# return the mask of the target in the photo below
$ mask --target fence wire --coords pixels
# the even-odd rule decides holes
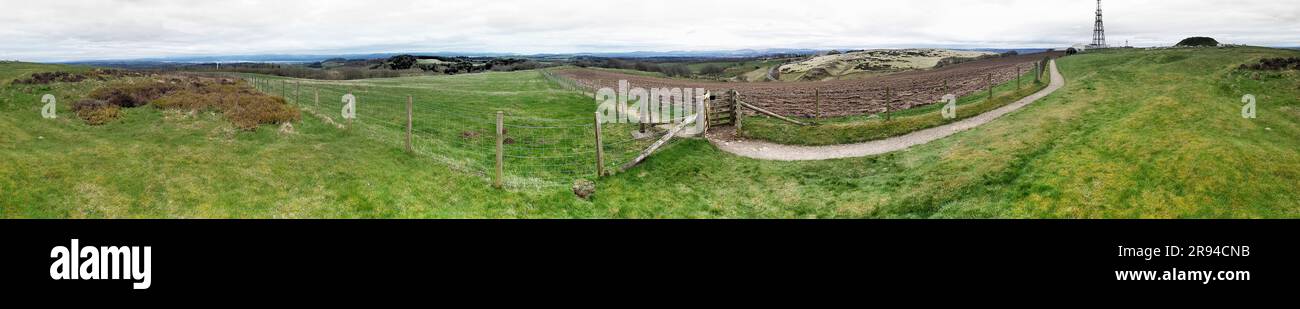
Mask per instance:
[[[263,93],[280,96],[311,114],[328,119],[366,137],[399,149],[405,147],[408,96],[412,102],[412,151],[417,155],[430,158],[455,170],[480,177],[486,184],[493,183],[496,173],[496,146],[498,137],[502,140],[502,187],[514,190],[552,189],[571,186],[575,179],[597,179],[597,150],[594,113],[587,117],[561,118],[538,117],[526,114],[503,113],[500,137],[497,133],[497,108],[489,106],[474,106],[438,98],[430,91],[420,91],[409,88],[369,85],[365,91],[354,82],[299,80],[243,74],[235,75]],[[657,135],[636,139],[633,134],[640,126],[633,124],[603,124],[604,169],[608,175],[636,157],[639,153],[656,140]],[[356,97],[356,118],[350,121],[341,118],[342,96],[349,93]],[[554,88],[567,91],[576,89],[565,87],[541,72]]]

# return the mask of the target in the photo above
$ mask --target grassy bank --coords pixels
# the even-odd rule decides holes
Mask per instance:
[[[1015,80],[994,87],[994,95],[990,101],[988,92],[979,92],[959,98],[957,104],[957,117],[953,119],[944,119],[941,114],[942,102],[910,109],[891,112],[886,114],[814,119],[817,125],[807,126],[797,126],[770,117],[760,116],[746,118],[742,129],[739,133],[744,137],[791,145],[832,145],[856,143],[893,137],[966,119],[1004,106],[1045,88],[1049,81],[1046,77],[1041,83],[1035,83],[1032,72],[1022,76],[1019,90]]]

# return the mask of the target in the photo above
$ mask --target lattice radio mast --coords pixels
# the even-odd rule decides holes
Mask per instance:
[[[1101,0],[1097,0],[1097,4],[1096,17],[1092,43],[1091,48],[1108,48],[1106,41],[1103,22],[1103,14],[1101,6]]]

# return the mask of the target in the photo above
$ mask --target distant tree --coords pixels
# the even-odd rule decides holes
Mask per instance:
[[[1000,56],[1004,57],[1015,56],[1019,55],[1018,51],[1013,50],[1002,53]]]
[[[1069,55],[1073,55],[1078,53],[1078,50],[1072,47],[1066,50],[1066,54]]]
[[[723,74],[725,70],[721,67],[713,64],[708,64],[701,68],[700,74],[705,75],[719,75]]]
[[[1176,46],[1183,47],[1200,47],[1207,46],[1211,47],[1220,45],[1218,41],[1212,38],[1206,37],[1190,37],[1179,42]]]
[[[388,59],[388,65],[390,69],[397,70],[407,70],[411,68],[418,62],[418,58],[412,55],[397,55],[399,56],[394,56]]]
[[[625,61],[618,59],[609,59],[607,62],[609,68],[626,69],[632,69],[632,65],[628,63]]]
[[[634,66],[635,70],[649,72],[661,72],[661,69],[657,65],[647,62],[637,61]]]

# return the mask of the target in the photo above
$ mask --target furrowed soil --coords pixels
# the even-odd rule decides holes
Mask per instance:
[[[607,87],[616,89],[620,80],[628,80],[630,87],[653,88],[672,87],[691,88],[702,88],[717,93],[732,89],[739,91],[743,101],[783,115],[812,117],[817,115],[817,104],[821,110],[820,116],[829,117],[861,115],[882,112],[887,106],[889,111],[894,111],[937,103],[943,95],[951,93],[960,97],[983,90],[987,87],[990,74],[994,85],[1014,80],[1019,72],[1032,72],[1035,62],[1047,57],[1059,57],[1061,53],[1041,53],[983,60],[964,63],[931,70],[911,71],[891,75],[861,79],[814,82],[736,83],[716,82],[700,82],[624,74],[606,71],[579,68],[558,70],[557,74],[573,79],[582,87],[592,89]],[[816,102],[820,96],[820,105]]]

